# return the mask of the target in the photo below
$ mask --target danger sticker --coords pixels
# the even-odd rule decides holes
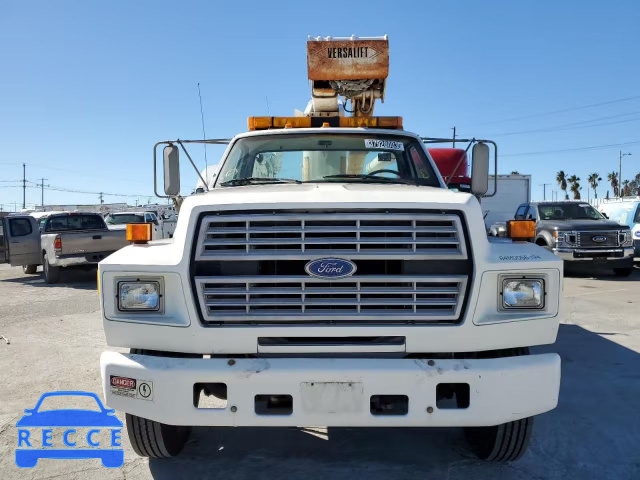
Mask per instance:
[[[110,375],[110,390],[112,395],[114,395],[150,401],[153,401],[153,383],[150,381]]]
[[[387,149],[391,150],[404,151],[404,145],[402,142],[386,140],[372,139],[365,139],[365,147],[373,149]]]

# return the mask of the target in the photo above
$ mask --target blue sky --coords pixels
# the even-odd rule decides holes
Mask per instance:
[[[484,1],[348,2],[321,6],[316,2],[142,2],[43,2],[4,0],[0,5],[0,203],[6,211],[22,200],[22,191],[12,181],[22,178],[22,162],[27,163],[27,179],[65,189],[138,195],[141,203],[153,196],[151,153],[156,140],[202,137],[197,82],[201,84],[207,135],[211,138],[229,137],[246,129],[246,116],[267,114],[267,99],[271,115],[289,115],[305,106],[310,94],[306,76],[305,42],[308,35],[390,35],[391,61],[386,103],[377,106],[378,115],[403,115],[405,128],[429,136],[447,136],[455,124],[461,136],[490,137],[500,144],[500,172],[516,171],[533,174],[533,198],[542,198],[542,183],[553,183],[558,169],[581,177],[585,198],[588,174],[595,171],[603,175],[617,168],[619,148],[634,155],[623,159],[623,178],[640,171],[640,1]],[[97,203],[97,195],[45,190],[45,203]],[[527,155],[519,154],[623,143],[627,146]],[[191,191],[196,176],[185,168],[183,172],[183,191]],[[27,203],[40,203],[40,189],[28,188]],[[202,148],[193,148],[194,159],[204,168]],[[105,201],[136,201],[135,197],[105,196]],[[208,149],[209,163],[219,159],[220,149]]]

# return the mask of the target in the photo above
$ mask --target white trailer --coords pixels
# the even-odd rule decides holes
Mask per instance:
[[[514,213],[519,205],[531,201],[531,175],[509,174],[502,174],[497,175],[498,185],[498,189],[495,196],[482,198],[481,205],[487,230],[496,223],[502,223],[513,219]],[[495,184],[495,178],[490,176],[490,182],[489,191],[492,192]]]

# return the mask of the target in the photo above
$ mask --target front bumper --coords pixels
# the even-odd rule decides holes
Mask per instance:
[[[109,250],[108,252],[97,252],[77,254],[55,256],[55,260],[51,264],[52,266],[63,267],[67,267],[87,265],[97,264],[114,252]]]
[[[560,358],[556,353],[491,359],[447,360],[435,359],[432,366],[427,359],[301,358],[226,359],[220,358],[172,358],[104,352],[100,358],[104,393],[107,405],[120,411],[171,425],[216,426],[299,426],[408,427],[481,426],[496,425],[549,411],[557,406],[560,381]],[[460,409],[436,408],[436,386],[442,383],[468,383],[470,388],[469,407]],[[194,406],[194,387],[195,383],[223,383],[227,384],[228,400],[225,408],[200,409]],[[403,415],[373,415],[370,410],[370,398],[374,395],[407,395],[409,411]],[[290,415],[261,415],[256,413],[255,395],[291,395],[293,407]],[[123,396],[112,393],[111,376],[124,377],[151,386],[152,394],[145,400],[138,395]]]
[[[626,263],[624,262],[632,261],[634,256],[634,247],[626,247],[598,249],[578,248],[567,248],[561,247],[551,249],[555,255],[566,261],[575,261],[579,262],[586,261],[612,261]]]

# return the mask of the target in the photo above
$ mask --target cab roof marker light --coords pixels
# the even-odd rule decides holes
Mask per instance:
[[[294,128],[320,128],[324,127],[357,128],[373,128],[392,129],[403,130],[403,121],[402,117],[248,117],[248,129],[251,131],[271,129]]]

